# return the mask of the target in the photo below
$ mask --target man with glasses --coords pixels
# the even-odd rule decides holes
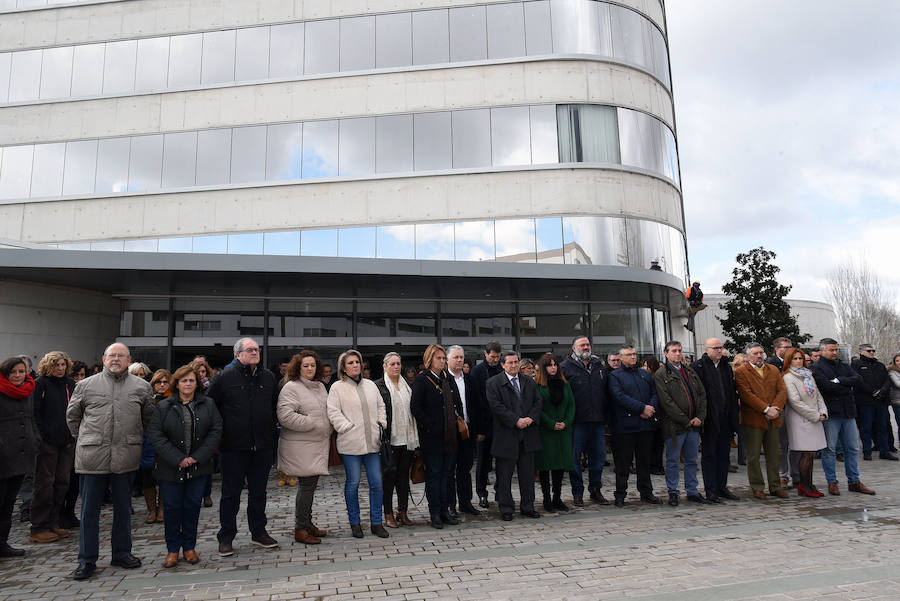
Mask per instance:
[[[782,488],[788,487],[788,478],[790,477],[794,487],[799,481],[799,456],[792,463],[790,459],[790,443],[788,430],[782,419],[782,425],[779,431],[779,437],[781,454],[780,459],[779,472]],[[785,353],[793,346],[790,339],[783,337],[778,337],[773,342],[773,346],[774,354],[766,359],[766,363],[775,366],[779,371],[783,370]]]
[[[828,419],[823,422],[826,436],[827,447],[822,450],[822,464],[828,484],[828,492],[832,495],[840,495],[835,468],[835,449],[839,441],[843,445],[844,465],[849,491],[872,495],[876,492],[868,488],[860,482],[858,470],[859,439],[857,425],[855,420],[857,413],[854,390],[861,382],[860,376],[849,366],[839,360],[839,348],[836,340],[824,337],[820,341],[821,359],[813,365],[812,370],[815,381],[825,401],[828,411]]]
[[[154,411],[153,392],[146,381],[127,372],[131,359],[129,350],[124,344],[114,343],[105,350],[102,359],[104,370],[80,381],[75,387],[66,411],[66,420],[69,431],[76,440],[75,470],[78,475],[82,504],[79,542],[78,565],[72,576],[76,580],[86,580],[94,574],[99,556],[99,511],[108,487],[111,492],[113,507],[113,520],[111,546],[112,556],[111,565],[131,569],[141,567],[141,561],[132,554],[131,519],[131,493],[134,475],[139,466],[142,448],[140,442]]]
[[[240,496],[246,479],[248,494],[247,514],[253,544],[265,548],[273,548],[280,545],[266,530],[266,487],[276,448],[275,411],[277,400],[276,378],[272,372],[260,366],[260,347],[252,338],[242,338],[234,344],[235,364],[225,369],[214,377],[206,394],[216,402],[223,421],[223,431],[220,447],[220,459],[222,478],[222,489],[220,505],[219,555],[224,557],[234,554],[232,542],[237,533],[236,517],[240,506]]]
[[[707,405],[706,420],[700,437],[702,449],[701,465],[706,499],[712,503],[720,503],[722,498],[735,501],[740,499],[726,487],[730,463],[731,441],[739,426],[738,402],[735,391],[733,370],[729,362],[724,359],[726,351],[721,340],[716,338],[708,338],[705,343],[705,353],[691,365],[706,390]]]
[[[858,413],[857,420],[863,447],[863,460],[872,460],[873,437],[881,459],[897,461],[898,457],[890,452],[889,444],[890,418],[888,413],[890,380],[885,365],[876,359],[874,347],[870,344],[860,344],[859,349],[859,358],[852,361],[851,367],[861,377],[861,383],[854,390]]]

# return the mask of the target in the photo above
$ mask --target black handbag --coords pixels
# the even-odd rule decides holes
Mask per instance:
[[[390,444],[390,437],[383,427],[380,427],[380,437],[381,445],[379,453],[381,462],[382,474],[394,471],[397,469],[397,454]]]

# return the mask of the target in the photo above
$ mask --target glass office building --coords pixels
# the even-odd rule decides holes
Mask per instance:
[[[0,264],[18,292],[0,296],[0,306],[16,307],[15,317],[0,325],[20,345],[55,345],[40,315],[64,329],[66,313],[75,321],[97,320],[97,331],[72,343],[94,354],[101,340],[117,339],[132,346],[135,357],[157,366],[176,365],[200,353],[226,363],[236,337],[256,336],[270,364],[301,347],[316,347],[329,357],[355,345],[375,363],[386,350],[400,349],[412,361],[431,340],[476,349],[491,338],[530,354],[565,350],[575,335],[587,335],[604,351],[626,342],[658,355],[666,338],[683,337],[684,290],[688,272],[664,7],[660,0],[399,1],[390,3],[178,0],[164,4],[140,0],[0,0]],[[84,298],[94,298],[104,309],[94,312]]]

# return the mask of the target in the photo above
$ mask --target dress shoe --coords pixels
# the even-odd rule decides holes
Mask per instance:
[[[11,546],[5,541],[0,542],[0,558],[19,557],[26,555],[24,549],[15,548]]]
[[[554,507],[551,499],[545,499],[542,504],[543,509],[545,513],[555,513],[556,511],[555,507]]]
[[[679,497],[677,493],[669,493],[668,498],[668,503],[669,505],[674,507],[679,505]]]
[[[694,503],[703,504],[709,504],[709,502],[702,494],[699,493],[691,495],[687,495],[687,500]]]
[[[294,529],[294,540],[301,543],[306,544],[321,544],[321,539],[311,534],[308,529]]]
[[[840,491],[837,482],[829,482],[827,487],[829,494],[836,496],[840,496]]]
[[[435,528],[436,529],[443,529],[444,525],[442,521],[441,520],[440,516],[432,516],[430,522],[431,527]]]
[[[141,567],[141,560],[129,553],[127,553],[111,560],[110,565],[120,567],[127,569],[135,569]]]
[[[196,550],[192,549],[191,550],[187,550],[183,552],[183,556],[184,560],[193,565],[199,563],[200,559],[198,554],[197,554]]]
[[[560,497],[555,497],[552,502],[555,509],[559,511],[568,512],[570,508],[562,501]]]
[[[59,525],[62,528],[69,529],[80,528],[80,520],[72,514],[60,514]]]
[[[721,504],[723,503],[722,499],[718,496],[714,494],[707,494],[706,499],[708,503],[713,504]]]
[[[218,547],[218,552],[219,556],[224,557],[230,556],[234,554],[232,543],[229,541],[220,541]]]
[[[652,475],[665,475],[665,470],[662,468],[657,468],[650,468],[649,473]]]
[[[457,520],[459,520],[460,516],[456,509],[454,508],[449,508],[447,512],[448,515],[453,518]]]
[[[55,533],[51,531],[44,531],[42,532],[34,533],[29,535],[29,541],[37,543],[48,543],[55,542],[59,540],[59,536]]]
[[[890,453],[880,453],[878,458],[885,460],[896,461],[900,460],[897,456]]]
[[[740,497],[739,497],[733,493],[726,487],[719,490],[718,492],[718,496],[727,500],[736,501],[740,500]]]
[[[440,515],[440,521],[445,524],[452,525],[459,525],[459,520],[448,513],[444,513]]]
[[[780,488],[773,491],[770,491],[770,494],[777,497],[782,499],[786,499],[790,497],[789,496],[787,492],[784,488]]]
[[[604,497],[599,489],[595,489],[591,497],[597,504],[604,505],[610,505],[609,501]]]
[[[513,514],[511,513],[503,513],[502,512],[501,517],[503,521],[512,521],[513,519]]]
[[[766,493],[764,491],[760,490],[753,490],[752,493],[753,497],[757,499],[766,499],[767,497]]]
[[[390,536],[388,532],[382,524],[375,524],[371,525],[370,529],[373,534],[381,538],[387,538]]]
[[[583,507],[584,503],[582,497],[578,496],[577,496],[573,498],[573,504],[578,507]]]
[[[394,517],[392,513],[385,513],[384,515],[383,522],[384,526],[392,528],[398,528],[399,524]]]
[[[859,481],[848,485],[848,491],[871,495],[875,495],[876,493],[874,490],[870,489],[863,484]]]
[[[352,536],[356,538],[363,538],[364,535],[361,524],[351,524],[351,528]]]
[[[864,452],[863,455],[863,459],[867,461],[871,461],[872,459],[872,453],[870,452]]]
[[[173,553],[168,553],[165,558],[163,564],[162,564],[164,568],[173,568],[177,566],[178,562],[179,556],[177,552]]]
[[[412,526],[413,522],[408,518],[407,512],[403,511],[398,511],[396,518],[399,524],[406,526]]]
[[[825,494],[814,488],[815,487],[808,489],[802,485],[804,484],[798,484],[797,491],[798,489],[798,496],[804,496],[812,498],[821,498]]]
[[[620,497],[615,497],[614,500],[614,505],[617,507],[624,507],[625,503],[625,499]]]
[[[479,496],[479,507],[484,508],[486,508],[485,509],[489,507],[489,503],[487,497],[488,496]]]
[[[728,469],[729,473],[737,473],[738,471],[738,466],[733,464],[730,464]]]
[[[477,509],[470,503],[466,504],[460,504],[460,511],[469,515],[477,516],[481,515],[481,511]]]
[[[648,504],[659,505],[663,503],[657,496],[653,495],[646,495],[648,496],[641,495],[641,501]]]
[[[93,562],[80,563],[73,573],[72,576],[74,580],[85,580],[89,578],[93,575],[96,570],[96,564]]]
[[[312,523],[310,523],[307,529],[311,535],[316,537],[323,538],[327,536],[327,531],[319,528]]]
[[[264,548],[272,548],[279,547],[279,542],[264,531],[262,534],[258,536],[251,539],[252,544]]]
[[[532,510],[528,511],[524,511],[520,512],[524,517],[533,518],[531,519],[536,519],[541,517],[540,513],[532,509]]]
[[[213,503],[211,496],[204,496],[203,499],[203,507],[208,507],[206,508],[212,507]]]
[[[68,531],[59,527],[55,527],[50,530],[55,534],[61,539],[67,538],[71,535]]]

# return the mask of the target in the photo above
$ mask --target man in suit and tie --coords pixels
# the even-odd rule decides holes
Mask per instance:
[[[472,434],[473,426],[478,420],[478,392],[470,375],[463,372],[463,365],[465,361],[464,350],[459,344],[448,347],[448,371],[459,394],[462,411],[461,415],[468,427],[469,437],[465,439],[457,434],[457,458],[455,471],[450,475],[448,496],[451,516],[456,512],[458,498],[459,510],[470,515],[480,515],[480,511],[473,506],[472,501],[473,490],[471,473],[475,456],[475,438]]]
[[[542,403],[534,379],[519,376],[519,355],[514,351],[508,351],[503,354],[501,361],[503,372],[490,378],[486,385],[486,398],[492,414],[493,436],[491,451],[496,461],[496,474],[495,495],[503,520],[512,521],[515,505],[511,490],[513,470],[517,471],[520,495],[520,513],[526,517],[539,518],[540,514],[534,510],[534,455],[541,447],[540,434],[538,429]]]

